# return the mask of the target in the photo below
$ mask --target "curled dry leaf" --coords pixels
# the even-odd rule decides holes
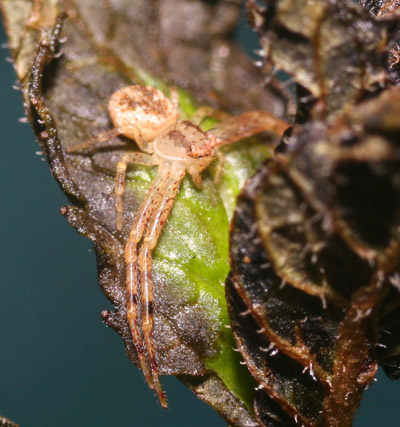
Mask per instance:
[[[318,99],[323,110],[328,114],[337,113],[347,105],[355,103],[367,92],[372,92],[385,82],[386,70],[387,45],[389,33],[394,27],[392,23],[382,22],[378,25],[375,19],[357,3],[351,0],[318,1],[300,0],[295,2],[291,0],[274,0],[262,3],[266,7],[257,5],[255,0],[247,1],[249,15],[253,28],[257,31],[266,56],[275,67],[288,73],[294,80],[308,91],[310,98]]]
[[[259,426],[350,426],[365,389],[373,379],[380,364],[391,379],[400,377],[399,336],[399,307],[400,193],[398,180],[400,175],[399,136],[400,90],[390,85],[395,80],[387,54],[397,36],[389,20],[379,21],[353,2],[298,2],[282,0],[269,2],[267,9],[248,1],[254,25],[258,30],[268,59],[291,75],[298,86],[300,110],[293,132],[279,148],[279,153],[250,180],[239,198],[232,225],[231,244],[232,268],[226,288],[229,310],[236,341],[250,372],[259,384],[255,399],[255,410]],[[373,44],[366,43],[353,34],[356,28],[375,36]],[[349,31],[341,31],[343,25],[349,26]],[[335,66],[327,66],[335,57]]]
[[[52,174],[75,206],[62,207],[61,212],[78,232],[92,240],[97,254],[99,284],[115,308],[113,312],[102,312],[103,320],[122,336],[129,358],[137,365],[137,357],[126,320],[125,305],[125,273],[123,249],[130,224],[154,176],[154,170],[141,166],[130,169],[125,195],[125,218],[122,233],[116,232],[114,196],[115,165],[122,154],[134,144],[126,138],[116,138],[85,154],[64,154],[67,149],[111,127],[106,105],[112,93],[129,84],[150,84],[168,92],[167,83],[179,87],[181,115],[191,117],[198,105],[191,96],[218,109],[233,112],[246,109],[265,109],[281,117],[285,114],[286,100],[276,92],[261,88],[262,76],[228,39],[239,13],[240,2],[223,0],[212,3],[200,1],[105,1],[100,8],[97,1],[21,0],[17,9],[13,1],[3,0],[1,4],[18,77],[21,81],[26,111],[48,159]],[[233,349],[232,331],[224,327],[229,322],[222,284],[228,272],[228,226],[236,195],[246,180],[269,153],[267,146],[276,143],[272,135],[249,144],[237,145],[226,150],[225,171],[217,187],[210,173],[204,177],[203,190],[197,190],[189,178],[185,178],[171,216],[154,254],[155,308],[154,334],[161,374],[176,375],[233,425],[242,426],[251,423],[252,382]],[[62,30],[63,18],[56,18],[64,10],[68,14]]]
[[[276,413],[281,425],[287,425],[281,409],[300,423],[307,425],[350,425],[365,388],[373,378],[380,363],[393,379],[399,376],[399,301],[398,281],[399,264],[400,194],[397,182],[400,171],[398,140],[400,129],[397,119],[392,120],[400,111],[400,90],[393,89],[385,92],[378,98],[362,103],[330,126],[315,122],[305,126],[293,135],[290,153],[279,156],[264,167],[251,181],[241,195],[235,212],[231,242],[232,270],[227,290],[232,321],[237,342],[250,370],[262,389],[279,405]],[[255,406],[264,405],[259,417],[264,420],[274,404],[260,392]]]

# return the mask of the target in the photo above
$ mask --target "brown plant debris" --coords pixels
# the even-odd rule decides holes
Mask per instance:
[[[242,194],[235,212],[231,242],[232,270],[227,289],[234,332],[240,349],[250,370],[262,389],[290,415],[304,425],[350,425],[365,388],[374,377],[378,364],[382,364],[392,378],[399,377],[398,334],[399,315],[398,268],[400,214],[400,190],[397,182],[400,172],[400,161],[398,145],[399,124],[390,119],[400,113],[400,91],[394,88],[381,94],[378,98],[364,102],[330,126],[315,122],[305,125],[292,136],[290,153],[276,157],[253,178]]]
[[[226,290],[232,325],[237,345],[258,386],[254,404],[259,426],[350,426],[364,391],[381,365],[391,379],[400,377],[400,293],[399,257],[400,243],[400,121],[400,91],[395,85],[387,55],[397,36],[394,16],[389,20],[378,20],[359,5],[349,1],[301,1],[277,0],[262,4],[248,0],[248,11],[265,50],[266,59],[290,75],[296,85],[299,106],[295,127],[286,135],[276,153],[247,184],[239,198],[232,225],[231,244],[231,271]],[[382,11],[382,4],[374,9],[369,1],[369,10]]]
[[[326,115],[335,114],[349,104],[353,104],[368,93],[373,92],[386,82],[386,62],[388,37],[392,24],[382,22],[378,25],[376,20],[356,2],[349,0],[326,1],[322,0],[311,1],[307,0],[273,0],[262,3],[266,6],[260,6],[253,0],[249,0],[247,4],[249,17],[254,29],[258,32],[267,60],[277,68],[289,74],[295,82],[303,86],[313,98],[318,99],[320,107]]]

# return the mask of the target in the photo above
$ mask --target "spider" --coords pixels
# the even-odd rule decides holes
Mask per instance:
[[[112,94],[108,106],[110,117],[115,127],[86,142],[69,148],[67,152],[76,152],[119,135],[123,135],[135,141],[143,152],[126,152],[118,162],[116,173],[115,196],[117,230],[121,230],[123,225],[123,197],[127,164],[134,163],[151,166],[158,166],[158,171],[135,217],[125,247],[127,317],[139,363],[149,387],[155,390],[162,406],[167,408],[166,397],[160,382],[155,346],[152,335],[153,323],[153,310],[152,251],[155,247],[178,193],[181,182],[188,172],[196,186],[201,187],[201,173],[217,155],[216,149],[223,145],[240,140],[265,130],[272,130],[280,136],[289,125],[264,111],[255,111],[228,118],[211,131],[206,132],[193,122],[186,120],[179,120],[177,105],[158,89],[148,86],[133,85],[121,89]],[[210,108],[203,107],[194,115],[194,121],[199,123],[213,112]]]

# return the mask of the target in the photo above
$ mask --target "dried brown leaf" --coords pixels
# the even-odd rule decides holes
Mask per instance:
[[[382,93],[380,97],[364,102],[330,126],[315,122],[302,127],[292,137],[291,151],[270,162],[252,180],[241,195],[234,219],[231,252],[233,267],[227,292],[234,331],[238,344],[250,370],[264,391],[298,422],[307,425],[350,425],[365,388],[374,377],[380,362],[394,379],[398,377],[399,296],[396,287],[398,276],[400,209],[400,195],[397,183],[400,166],[397,144],[400,131],[397,118],[400,102],[400,93],[397,88]]]

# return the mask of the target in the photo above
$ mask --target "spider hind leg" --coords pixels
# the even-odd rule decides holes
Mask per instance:
[[[83,143],[72,146],[67,148],[67,153],[72,153],[84,150],[88,148],[109,140],[122,134],[123,133],[120,129],[116,128],[113,128],[106,131],[102,132],[96,136],[90,139],[83,142]]]

